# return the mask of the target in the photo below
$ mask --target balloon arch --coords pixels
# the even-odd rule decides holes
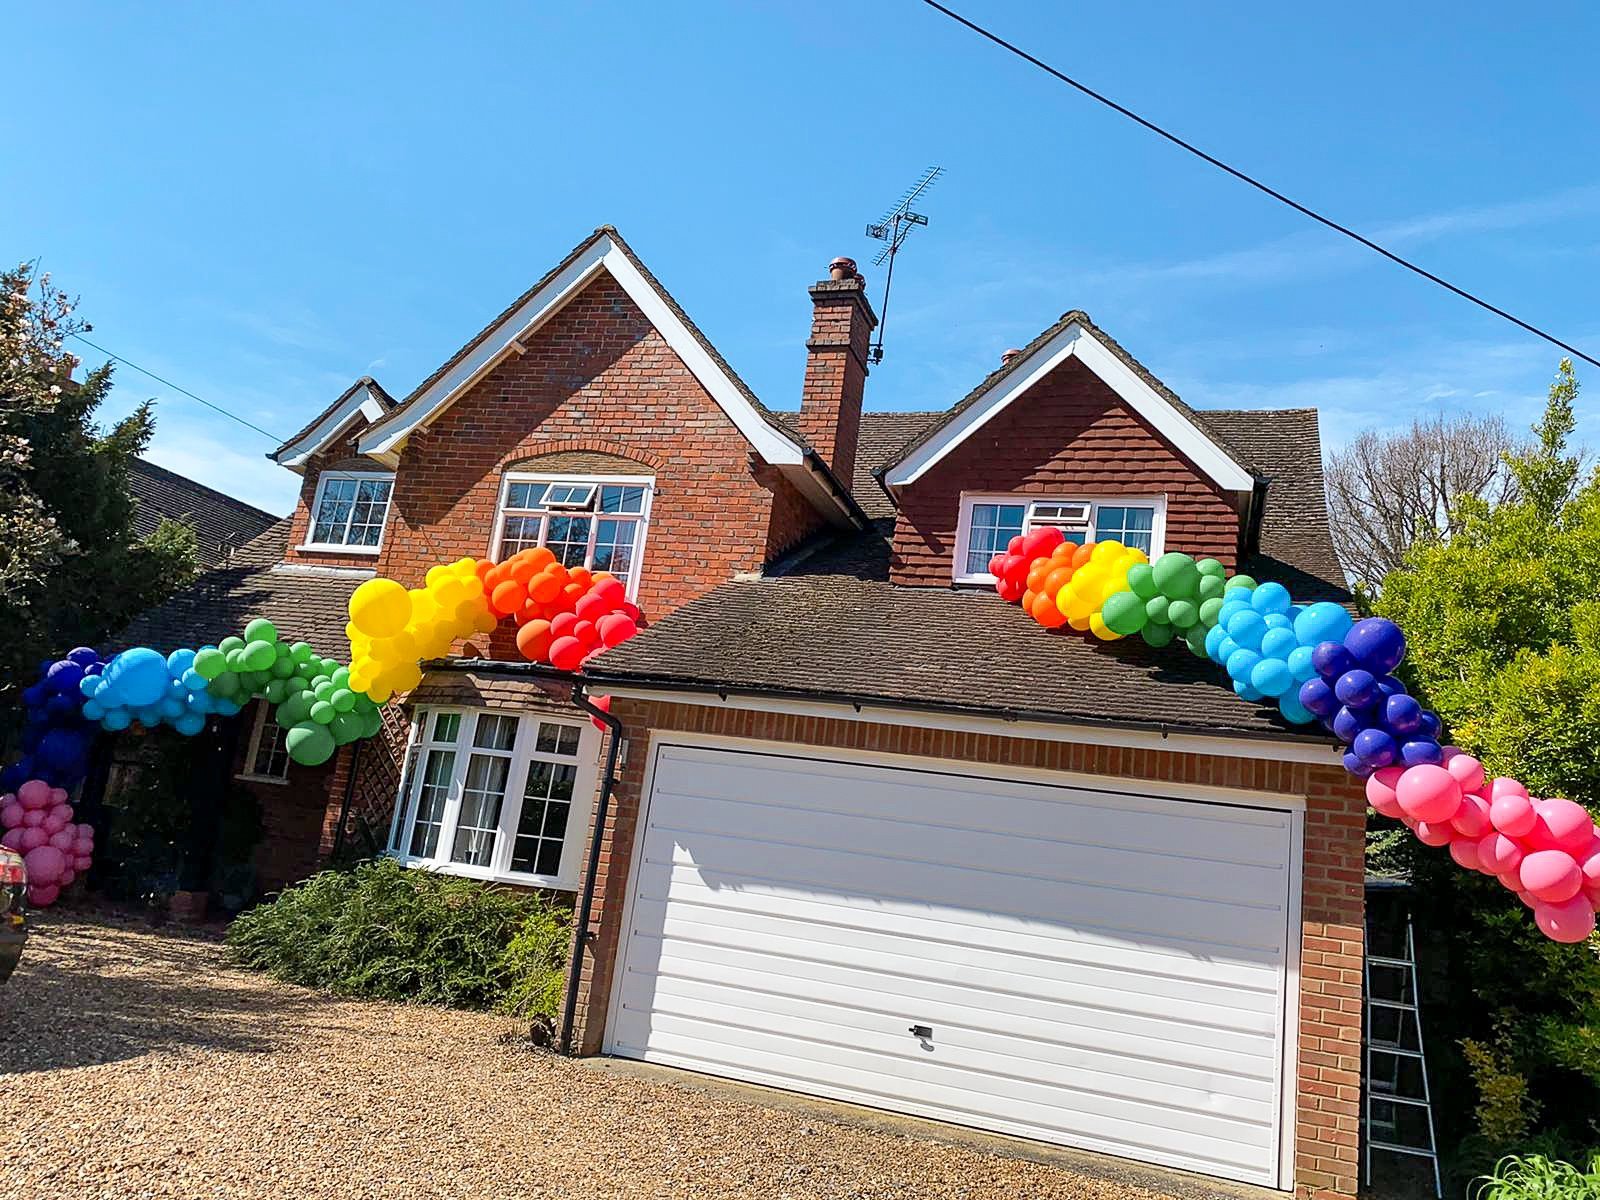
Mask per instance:
[[[1494,876],[1532,909],[1540,931],[1558,942],[1581,942],[1593,932],[1600,901],[1600,830],[1583,807],[1569,800],[1534,798],[1515,778],[1488,779],[1478,759],[1441,741],[1441,721],[1417,702],[1393,674],[1406,652],[1399,627],[1379,617],[1356,621],[1336,602],[1297,604],[1283,584],[1228,573],[1219,561],[1169,552],[1156,559],[1114,541],[1076,545],[1051,527],[1012,540],[990,563],[998,594],[1046,628],[1066,626],[1106,641],[1137,635],[1156,648],[1181,640],[1190,652],[1223,668],[1242,699],[1273,703],[1291,725],[1319,721],[1346,745],[1343,767],[1363,780],[1371,807],[1406,824],[1426,845],[1445,847],[1460,866]],[[421,682],[421,662],[446,656],[454,642],[514,618],[522,656],[568,671],[637,634],[640,613],[611,574],[564,567],[542,546],[498,562],[465,558],[431,568],[421,589],[380,577],[363,582],[349,598],[350,665],[320,657],[307,642],[285,643],[273,623],[259,618],[213,645],[167,652],[138,646],[106,659],[86,647],[44,665],[41,679],[25,691],[24,757],[0,773],[0,842],[26,855],[32,903],[48,906],[93,860],[93,832],[74,822],[67,794],[85,775],[90,741],[97,731],[168,725],[183,735],[199,733],[210,715],[230,716],[257,697],[271,703],[292,761],[309,766],[326,762],[340,746],[377,733],[382,705]]]

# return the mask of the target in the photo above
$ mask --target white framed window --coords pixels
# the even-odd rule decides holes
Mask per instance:
[[[987,564],[997,554],[1004,553],[1011,538],[1045,526],[1059,528],[1071,542],[1115,540],[1144,551],[1152,560],[1163,552],[1166,503],[1164,496],[1135,496],[1111,498],[962,494],[951,579],[957,583],[994,583]]]
[[[259,700],[248,746],[238,778],[261,782],[280,784],[287,782],[290,759],[286,744],[286,731],[273,720],[272,705]]]
[[[329,471],[320,476],[311,513],[311,519],[303,549],[377,554],[379,550],[392,494],[394,478],[392,474]]]
[[[416,711],[389,842],[389,853],[404,864],[482,879],[492,879],[570,890],[576,887],[582,836],[593,798],[600,736],[589,722],[534,713],[432,706]]]
[[[636,596],[653,492],[653,476],[600,476],[579,478],[511,472],[503,480],[491,557],[499,561],[532,546],[547,546],[564,566],[610,572],[623,583],[630,601]]]

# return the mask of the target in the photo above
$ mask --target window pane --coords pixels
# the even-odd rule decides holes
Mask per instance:
[[[511,863],[512,870],[547,875],[558,874],[565,837],[576,770],[574,765],[535,761],[530,765]],[[559,727],[541,725],[541,738],[545,730]]]
[[[994,555],[1003,551],[1011,538],[1022,533],[1026,506],[1019,504],[975,504],[972,509],[968,547],[963,574],[988,574],[988,562]]]
[[[594,484],[564,483],[550,484],[544,496],[544,503],[548,506],[588,507],[592,501],[596,489]]]
[[[477,718],[474,736],[474,746],[485,749],[510,752],[514,744],[517,726],[517,719],[511,715],[480,713]]]
[[[569,567],[583,565],[587,556],[591,519],[586,516],[574,517],[551,515],[548,522],[549,527],[545,545],[563,565]]]
[[[1149,554],[1152,548],[1154,510],[1150,507],[1126,506],[1101,506],[1096,513],[1096,540],[1115,540]]]
[[[507,493],[506,508],[511,509],[528,509],[536,507],[542,501],[547,485],[540,483],[517,482],[509,485]]]
[[[456,712],[439,712],[434,715],[431,736],[430,740],[440,743],[453,744],[457,739],[461,714]]]
[[[352,479],[328,479],[322,485],[322,492],[310,538],[313,543],[344,544],[345,532],[353,506],[357,482]]]
[[[548,722],[541,722],[536,741],[536,750],[540,753],[575,757],[581,732],[578,727]]]
[[[599,510],[603,513],[624,513],[637,514],[642,512],[645,490],[644,486],[608,485],[601,488]]]
[[[348,543],[353,545],[376,546],[380,541],[392,487],[392,482],[385,480],[358,480],[349,530]]]
[[[416,819],[411,838],[409,853],[414,857],[430,858],[436,855],[455,757],[454,750],[429,750],[419,791]]]
[[[592,566],[595,571],[609,571],[626,585],[631,569],[634,543],[637,530],[637,522],[609,519],[602,519],[598,524]]]
[[[532,548],[540,544],[540,532],[543,518],[539,516],[506,516],[501,543],[500,554],[503,559],[523,550]]]
[[[469,760],[452,853],[452,862],[487,867],[492,860],[500,813],[510,768],[510,759],[496,755],[473,754]],[[479,725],[481,730],[484,721],[480,716]]]
[[[286,731],[276,723],[269,708],[263,721],[254,759],[251,765],[251,773],[258,776],[282,779],[287,777],[290,759],[286,748]]]

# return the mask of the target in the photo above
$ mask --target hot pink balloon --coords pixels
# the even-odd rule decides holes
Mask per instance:
[[[72,883],[77,876],[69,860],[68,865],[64,868],[57,881],[57,886],[64,889]]]
[[[1418,822],[1415,832],[1420,840],[1425,844],[1434,847],[1439,847],[1451,844],[1457,836],[1452,826],[1447,822],[1432,822],[1423,820]]]
[[[22,830],[19,848],[25,855],[29,852],[45,845],[48,839],[42,828],[30,827]]]
[[[61,820],[53,810],[46,814],[41,825],[48,835],[55,836],[67,828],[67,823]]]
[[[1443,753],[1443,766],[1459,783],[1463,791],[1475,791],[1485,784],[1485,772],[1481,761],[1455,747],[1445,747]]]
[[[51,815],[58,815],[64,824],[72,822],[74,815],[74,810],[70,804],[62,803],[53,806],[49,811]]]
[[[66,859],[59,849],[51,846],[40,846],[28,852],[24,858],[30,885],[45,887],[56,883],[62,870],[66,868]]]
[[[61,851],[64,855],[72,852],[75,845],[75,836],[66,829],[55,833],[49,837],[47,844]]]
[[[39,887],[29,885],[28,894],[28,903],[35,907],[47,907],[53,904],[59,896],[59,887],[52,885]]]
[[[1586,851],[1594,837],[1594,823],[1586,809],[1571,800],[1552,798],[1537,806],[1536,822],[1525,838],[1532,849],[1540,850],[1565,850],[1571,854]]]
[[[1596,925],[1596,911],[1583,896],[1576,896],[1566,901],[1558,903],[1542,902],[1535,907],[1535,918],[1540,930],[1553,940],[1564,943],[1577,943],[1585,940],[1594,932]]]
[[[43,826],[47,816],[42,809],[31,809],[24,812],[22,824],[24,828],[38,828]]]
[[[1560,904],[1574,897],[1583,886],[1583,875],[1572,855],[1560,850],[1540,850],[1527,855],[1518,870],[1523,889],[1547,903]]]
[[[1481,840],[1479,847],[1480,859],[1498,875],[1514,874],[1518,871],[1525,853],[1515,840],[1501,833],[1491,833]]]
[[[7,830],[0,838],[0,844],[11,850],[19,853],[23,851],[22,841],[25,834],[25,829],[19,826]]]
[[[1365,790],[1368,803],[1376,811],[1386,817],[1398,819],[1403,815],[1394,788],[1395,784],[1403,773],[1403,767],[1386,767],[1378,770],[1366,780]]]
[[[63,804],[68,802],[69,798],[69,793],[66,789],[58,787],[54,787],[50,789],[50,799],[53,804]]]
[[[1517,895],[1520,901],[1531,910],[1536,909],[1541,902],[1531,893],[1524,891],[1517,891]]]
[[[1420,764],[1405,769],[1395,787],[1399,805],[1405,813],[1420,822],[1440,823],[1450,821],[1456,814],[1462,804],[1462,791],[1458,781],[1445,767],[1429,764]]]
[[[16,828],[22,824],[25,811],[14,799],[0,808],[0,825],[7,829]]]
[[[1452,858],[1458,865],[1466,869],[1475,870],[1480,868],[1478,844],[1474,841],[1464,837],[1459,837],[1449,843],[1449,851]]]
[[[1533,829],[1537,821],[1537,815],[1528,796],[1523,792],[1501,791],[1498,786],[1504,780],[1497,780],[1495,794],[1491,804],[1491,820],[1497,831],[1510,837],[1519,838],[1527,836]]]
[[[25,809],[49,808],[51,797],[49,785],[40,780],[31,780],[24,783],[18,788],[17,795],[18,800]]]
[[[92,858],[86,854],[77,854],[72,861],[72,865],[75,872],[81,873],[87,871],[92,864]]]
[[[1452,823],[1456,830],[1464,837],[1476,840],[1483,837],[1491,831],[1489,802],[1475,793],[1470,793],[1463,796],[1463,802]]]

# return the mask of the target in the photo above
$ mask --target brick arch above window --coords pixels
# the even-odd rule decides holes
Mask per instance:
[[[653,473],[662,469],[665,464],[659,457],[629,445],[600,439],[567,439],[559,441],[541,442],[519,447],[515,454],[502,461],[500,470],[579,471],[596,474],[639,474],[641,466]]]

